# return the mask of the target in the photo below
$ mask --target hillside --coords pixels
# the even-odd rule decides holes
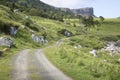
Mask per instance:
[[[1,0],[0,3],[0,4],[10,7],[12,11],[16,10],[16,9],[26,14],[34,16],[39,16],[52,19],[62,20],[63,18],[64,17],[68,15],[72,15],[69,13],[67,13],[63,11],[55,9],[57,8],[52,6],[51,6],[42,2],[39,0]]]
[[[45,17],[53,19],[57,18],[58,20],[57,16],[62,17],[67,17],[68,15],[71,16],[77,15],[90,16],[95,16],[94,13],[94,12],[93,8],[88,7],[86,8],[74,9],[64,8],[60,8],[49,5],[39,0],[2,0],[1,2],[0,0],[0,4],[5,5],[11,8],[12,9],[18,9],[23,12],[27,13],[31,15],[37,15],[43,17]],[[52,15],[53,17],[50,16]]]
[[[30,49],[38,48],[46,46],[52,44],[56,41],[66,36],[63,35],[58,33],[60,30],[65,29],[66,29],[72,32],[73,33],[75,33],[73,27],[69,25],[62,22],[45,18],[36,16],[31,16],[26,14],[22,12],[12,12],[10,8],[2,5],[0,5],[0,35],[0,39],[4,37],[9,37],[13,39],[14,44],[15,45],[11,47],[10,50],[9,50],[5,52],[1,55],[0,56],[0,80],[10,80],[10,76],[7,75],[10,74],[12,69],[12,66],[8,64],[12,63],[11,62],[11,58],[16,55],[17,52],[23,49],[29,48]],[[48,43],[43,44],[36,42],[32,39],[32,36],[33,32],[36,36],[41,37],[42,35],[46,35],[46,40],[47,38]],[[14,36],[10,31],[11,27],[17,28],[17,32]],[[0,51],[1,51],[5,48],[10,48],[7,46],[0,46]]]
[[[60,8],[58,9],[69,13],[70,13],[74,15],[80,15],[87,16],[91,16],[95,17],[94,13],[94,9],[92,7],[88,7],[86,8],[74,9],[64,8]]]
[[[34,53],[34,49],[39,49],[44,48],[45,54],[51,62],[67,75],[73,78],[73,80],[119,80],[120,78],[120,54],[119,52],[120,48],[120,44],[118,40],[120,40],[120,19],[105,19],[102,23],[100,19],[98,19],[90,17],[90,19],[91,23],[88,23],[87,22],[87,26],[84,26],[81,19],[78,18],[72,19],[70,17],[66,18],[62,18],[63,22],[57,19],[49,18],[54,15],[50,15],[50,17],[45,17],[46,15],[39,14],[35,13],[31,13],[42,9],[43,10],[43,14],[49,14],[49,12],[53,13],[55,15],[57,10],[54,9],[54,7],[45,4],[40,2],[37,1],[39,0],[34,0],[36,2],[32,2],[33,0],[1,0],[0,3],[0,40],[4,37],[11,37],[14,43],[10,49],[9,46],[0,46],[0,52],[6,48],[10,50],[7,50],[0,55],[0,80],[11,80],[11,76],[13,72],[13,65],[11,65],[11,62],[13,58],[18,52],[22,50],[28,49],[32,50],[29,52]],[[112,51],[111,50],[105,51],[105,49],[108,45],[108,49],[109,47],[112,42]],[[111,52],[114,51],[113,45],[118,49],[117,53]],[[16,33],[15,34],[11,33],[11,29],[15,29]],[[95,21],[100,25],[95,25],[97,24],[90,26],[92,25],[90,24],[95,22]],[[30,11],[32,6],[33,8],[34,6],[35,11]],[[90,53],[90,52],[95,50],[96,54]],[[33,80],[35,80],[35,74],[31,76],[33,76]],[[115,43],[118,42],[117,47],[114,43]],[[44,5],[43,9],[41,5],[42,4]],[[37,36],[37,39],[32,38]],[[71,16],[68,13],[67,16]],[[57,11],[61,14],[62,12]],[[84,20],[87,21],[86,17]],[[31,4],[26,4],[29,2]],[[60,14],[56,15],[58,17],[59,15]],[[44,9],[48,8],[48,10]],[[33,61],[33,63],[37,63],[35,62]],[[45,12],[48,11],[47,13]],[[43,40],[40,39],[42,38]],[[53,45],[52,47],[50,46]],[[33,57],[35,56],[30,56]]]

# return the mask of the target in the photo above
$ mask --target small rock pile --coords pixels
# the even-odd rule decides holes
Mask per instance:
[[[111,53],[120,53],[120,40],[119,40],[115,42],[108,42],[107,44],[103,49],[102,47],[102,51],[107,51]]]
[[[41,44],[48,43],[48,40],[44,37],[46,36],[41,36],[39,37],[34,34],[32,34],[32,38],[34,42],[37,42]]]

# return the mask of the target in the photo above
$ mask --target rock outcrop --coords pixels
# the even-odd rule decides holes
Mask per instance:
[[[48,43],[48,40],[44,37],[46,36],[41,36],[39,37],[34,34],[31,35],[33,36],[31,36],[34,42],[37,42],[41,44]]]
[[[71,9],[72,13],[75,15],[79,15],[79,14],[83,15],[87,15],[94,16],[94,12],[93,8],[81,8],[79,9]]]
[[[57,32],[60,34],[64,34],[63,35],[68,37],[72,36],[72,32],[69,31],[65,29],[63,29]]]
[[[108,42],[106,46],[101,50],[103,51],[107,51],[111,53],[120,53],[120,40],[119,40],[115,42]],[[112,56],[112,55],[111,54],[111,56]]]
[[[6,36],[0,38],[0,46],[5,46],[12,47],[13,45],[13,39],[10,37],[4,37]]]
[[[87,16],[91,16],[95,17],[94,13],[94,9],[91,7],[87,7],[85,8],[75,9],[63,8],[58,8],[61,10],[66,12],[71,13],[75,15],[80,15]]]

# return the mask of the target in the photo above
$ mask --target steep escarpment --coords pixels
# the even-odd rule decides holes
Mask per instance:
[[[85,8],[75,9],[71,9],[72,13],[76,15],[80,14],[83,15],[89,15],[93,16],[94,15],[94,11],[92,7],[89,7]]]
[[[75,9],[63,8],[59,8],[60,10],[70,13],[74,15],[78,15],[89,16],[94,16],[94,9],[91,7],[88,7],[84,8]]]

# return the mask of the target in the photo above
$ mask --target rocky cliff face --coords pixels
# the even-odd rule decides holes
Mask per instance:
[[[76,15],[80,14],[83,15],[89,15],[93,16],[94,14],[93,8],[82,8],[78,9],[71,9],[72,13]]]
[[[74,9],[64,8],[60,8],[60,10],[71,13],[75,15],[81,15],[86,16],[91,15],[89,16],[94,16],[94,9],[92,7],[88,7],[86,8]]]

